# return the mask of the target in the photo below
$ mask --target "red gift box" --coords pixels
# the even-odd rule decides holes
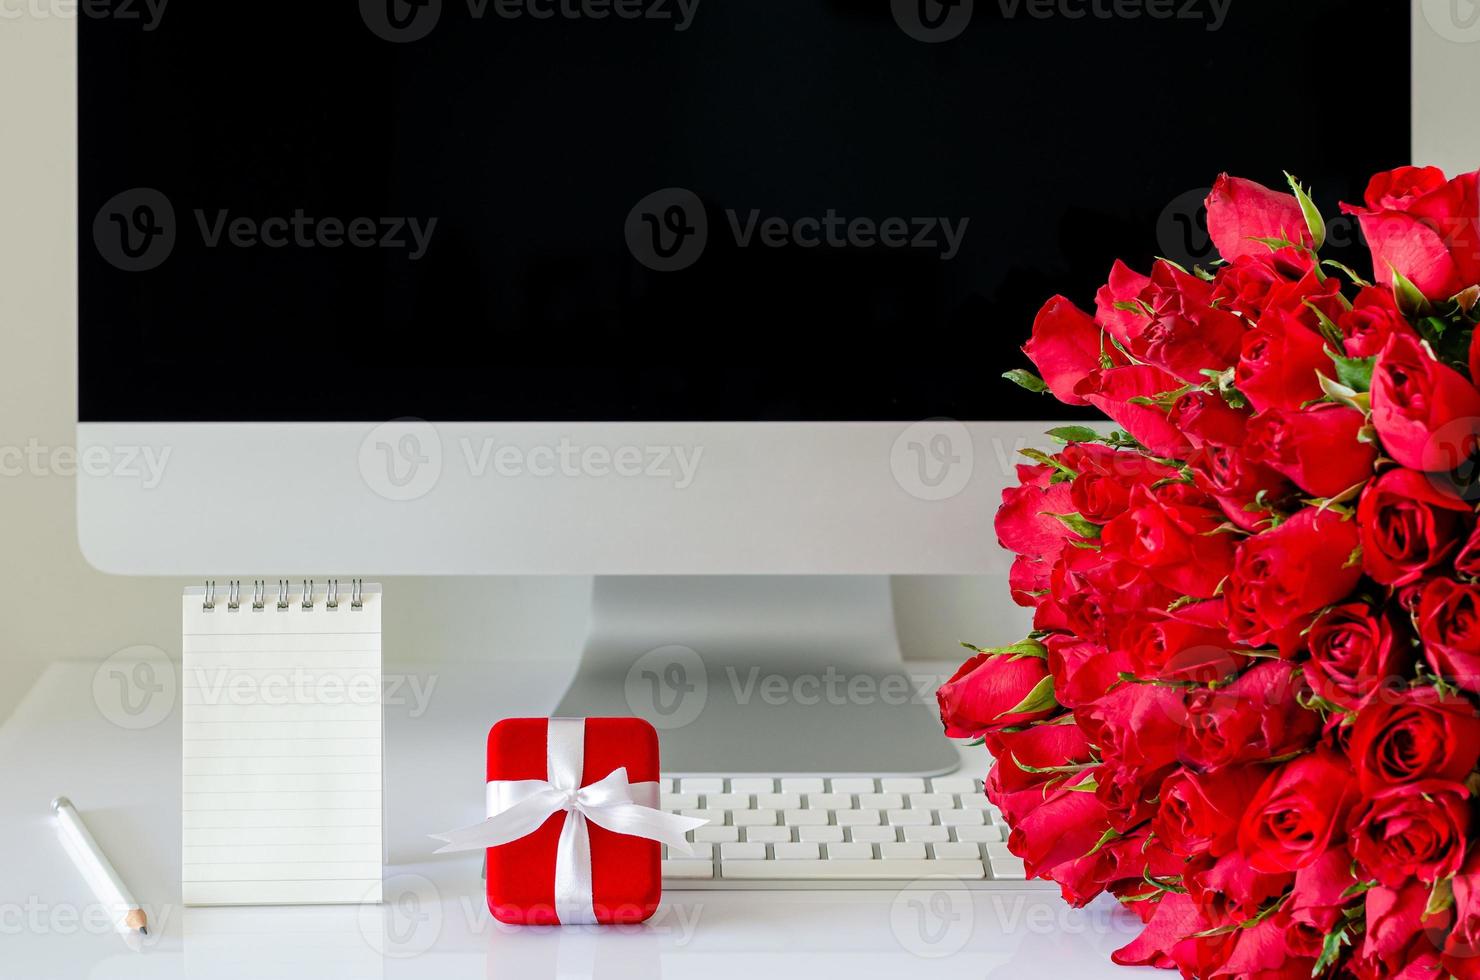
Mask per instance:
[[[625,767],[635,803],[658,807],[659,751],[657,733],[649,722],[634,718],[594,718],[590,719],[509,719],[492,726],[487,739],[487,771],[490,816],[502,808],[496,801],[502,783],[552,779],[552,740],[563,740],[565,751],[581,753],[579,786],[586,787]],[[487,849],[487,903],[494,918],[510,924],[553,925],[587,918],[580,912],[571,912],[568,897],[557,902],[557,857],[568,812],[556,812],[525,837]],[[655,913],[661,898],[661,846],[658,841],[616,832],[585,820],[589,835],[590,913],[598,923],[618,924],[643,922]]]

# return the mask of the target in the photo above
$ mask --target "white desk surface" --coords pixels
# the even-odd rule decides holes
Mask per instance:
[[[915,978],[1129,977],[1134,973],[1111,965],[1108,954],[1139,931],[1134,918],[1104,897],[1086,910],[1070,910],[1053,890],[977,891],[938,887],[870,892],[669,892],[657,917],[640,927],[513,928],[493,922],[484,903],[478,854],[433,856],[427,834],[474,822],[481,816],[485,732],[501,716],[544,716],[557,701],[569,671],[531,663],[501,664],[494,668],[421,667],[407,674],[424,687],[436,676],[436,686],[419,717],[409,684],[386,710],[387,842],[384,906],[188,909],[180,907],[180,728],[178,703],[156,726],[131,731],[110,723],[93,698],[96,664],[60,663],[51,666],[0,730],[0,977],[49,978],[370,978],[491,978],[596,977],[617,980],[820,977]],[[70,797],[150,917],[151,935],[135,950],[107,923],[57,838],[47,804],[61,793]],[[965,757],[974,769],[984,765],[979,748]]]

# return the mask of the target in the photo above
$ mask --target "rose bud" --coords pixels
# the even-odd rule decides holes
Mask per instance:
[[[1299,671],[1290,663],[1263,661],[1228,685],[1220,688],[1196,687],[1186,692],[1186,721],[1177,737],[1177,756],[1185,762],[1207,770],[1262,761],[1305,750],[1318,736],[1319,716],[1300,707],[1300,697],[1305,691]]]
[[[1328,749],[1318,748],[1312,753],[1283,764],[1268,776],[1246,809],[1239,830],[1239,848],[1254,869],[1266,872],[1295,871],[1314,863],[1333,845],[1344,839],[1346,819],[1356,796],[1356,786],[1346,760]]]
[[[1366,874],[1393,889],[1414,878],[1429,883],[1456,873],[1464,859],[1470,809],[1468,792],[1461,784],[1438,779],[1390,787],[1365,800],[1351,815],[1352,856]]]
[[[1184,884],[1199,906],[1208,910],[1215,918],[1242,921],[1253,918],[1268,901],[1283,894],[1295,878],[1289,873],[1264,874],[1253,870],[1242,855],[1235,850],[1225,854],[1205,867],[1198,867],[1196,862],[1184,869]]]
[[[1031,338],[1023,349],[1055,397],[1066,404],[1085,405],[1086,401],[1075,393],[1075,386],[1092,374],[1103,368],[1102,355],[1119,364],[1127,363],[1124,355],[1105,339],[1100,328],[1089,315],[1062,296],[1054,296],[1043,306],[1034,321]]]
[[[1451,913],[1447,910],[1430,914],[1427,910],[1430,898],[1431,886],[1408,881],[1399,889],[1375,887],[1366,892],[1364,910],[1365,938],[1348,971],[1352,976],[1409,980],[1420,978],[1439,978],[1439,951],[1435,941],[1447,931]]]
[[[1378,451],[1373,444],[1360,442],[1357,435],[1367,422],[1361,412],[1335,403],[1320,403],[1301,410],[1272,409],[1258,414],[1249,422],[1245,448],[1251,459],[1269,466],[1291,479],[1297,486],[1316,497],[1332,498],[1372,478]]]
[[[1107,332],[1129,350],[1149,319],[1138,301],[1150,283],[1150,277],[1136,272],[1117,259],[1113,264],[1107,283],[1097,291],[1095,321]]]
[[[1397,332],[1389,337],[1374,368],[1371,392],[1372,421],[1386,454],[1407,468],[1431,472],[1451,472],[1465,463],[1476,450],[1476,433],[1480,431],[1480,393],[1463,375],[1434,359],[1415,337]]]
[[[1461,870],[1452,881],[1454,901],[1454,925],[1444,945],[1444,965],[1453,975],[1463,978],[1475,976],[1480,967],[1480,850],[1472,850]]]
[[[1343,847],[1336,847],[1327,851],[1316,861],[1296,872],[1292,891],[1286,907],[1293,925],[1303,927],[1306,933],[1321,937],[1331,932],[1342,919],[1345,911],[1352,901],[1350,890],[1357,883],[1352,873],[1350,853]]]
[[[1391,285],[1395,270],[1413,283],[1426,297],[1441,301],[1480,281],[1480,228],[1476,227],[1480,209],[1480,196],[1477,192],[1477,174],[1469,173],[1446,182],[1438,168],[1405,167],[1372,177],[1365,196],[1366,207],[1342,206],[1343,212],[1357,216],[1364,237],[1372,253],[1375,275],[1380,284]]]
[[[1245,255],[1215,270],[1213,301],[1222,308],[1239,313],[1252,320],[1258,320],[1268,307],[1271,291],[1285,283],[1298,281],[1308,275],[1313,266],[1309,253],[1288,246],[1272,252],[1267,251],[1260,255]]]
[[[1029,484],[1010,486],[1002,490],[1002,505],[993,519],[1000,546],[1016,554],[1047,560],[1057,557],[1067,540],[1078,536],[1052,514],[1071,514],[1073,510],[1069,483],[1058,483],[1042,487]]]
[[[1450,554],[1468,532],[1470,506],[1455,496],[1443,491],[1422,474],[1406,469],[1391,469],[1366,488],[1359,502],[1357,515],[1362,545],[1362,564],[1368,575],[1384,585],[1401,586],[1416,581]]]
[[[966,661],[951,679],[938,690],[938,703],[947,736],[953,738],[979,738],[990,732],[1047,718],[1059,710],[1052,697],[1051,680],[1043,656],[983,653]]]
[[[1010,852],[1024,860],[1028,877],[1048,877],[1057,866],[1083,857],[1098,843],[1108,826],[1104,809],[1094,793],[1073,789],[1071,782],[1063,788],[1050,792],[1047,798],[1013,826],[1007,841]]]
[[[1307,327],[1295,316],[1282,311],[1272,311],[1261,318],[1256,328],[1246,335],[1236,373],[1236,387],[1258,411],[1273,408],[1295,409],[1324,396],[1318,375],[1335,371],[1324,340],[1319,333]]]
[[[1213,286],[1165,261],[1158,261],[1153,268],[1150,284],[1141,300],[1151,309],[1152,315],[1129,349],[1137,358],[1160,367],[1189,384],[1203,384],[1207,379],[1204,370],[1221,372],[1237,362],[1247,328],[1241,317],[1210,305]]]
[[[1396,333],[1417,337],[1413,330],[1398,308],[1391,290],[1377,287],[1363,287],[1358,293],[1350,310],[1342,312],[1335,320],[1344,337],[1345,354],[1355,358],[1367,358],[1379,355],[1390,336]]]
[[[1388,683],[1396,681],[1410,660],[1398,647],[1391,617],[1375,612],[1364,603],[1350,603],[1330,608],[1317,619],[1306,636],[1311,658],[1305,673],[1314,692],[1326,700],[1347,709],[1358,710],[1365,708]]]
[[[1420,599],[1417,620],[1426,660],[1437,674],[1468,691],[1480,692],[1480,586],[1459,583],[1446,579],[1433,579],[1425,588]]]
[[[1181,956],[1187,954],[1188,937],[1222,927],[1223,923],[1209,922],[1204,911],[1187,894],[1172,892],[1162,895],[1155,905],[1145,928],[1134,940],[1111,954],[1112,962],[1122,966],[1149,966],[1165,969],[1177,968],[1177,961],[1172,957],[1175,948]],[[1193,968],[1184,970],[1184,976],[1210,976],[1211,971]],[[1221,934],[1210,938],[1216,943],[1229,943],[1230,934]],[[1141,892],[1147,886],[1142,881]]]
[[[1221,680],[1241,667],[1248,659],[1236,649],[1227,631],[1224,603],[1215,599],[1182,606],[1171,612],[1153,610],[1140,628],[1134,632],[1128,651],[1136,676],[1172,680],[1190,680],[1209,683]]]
[[[1193,448],[1186,437],[1169,422],[1166,412],[1158,406],[1132,402],[1132,399],[1155,397],[1184,387],[1180,380],[1151,365],[1133,365],[1100,372],[1087,378],[1076,387],[1076,393],[1112,419],[1134,438],[1158,456],[1181,459]]]
[[[1246,410],[1235,409],[1221,396],[1208,391],[1194,390],[1185,393],[1174,403],[1169,414],[1169,421],[1186,435],[1191,442],[1199,448],[1210,443],[1221,446],[1236,447],[1243,444],[1250,415]]]
[[[1313,975],[1313,968],[1321,951],[1323,937],[1317,937],[1313,943],[1292,925],[1287,910],[1281,910],[1234,932],[1235,943],[1217,974],[1223,977],[1242,977],[1305,978]]]
[[[1131,670],[1130,658],[1122,651],[1110,649],[1063,633],[1046,638],[1051,673],[1057,678],[1055,692],[1056,699],[1065,707],[1074,708],[1096,701],[1112,688],[1120,683],[1120,673]],[[1058,689],[1061,680],[1063,689]]]
[[[1269,509],[1297,491],[1295,486],[1282,474],[1250,459],[1241,448],[1232,448],[1208,443],[1201,448],[1191,463],[1195,484],[1216,499],[1230,522],[1245,530],[1259,531],[1270,518]]]
[[[1238,825],[1245,808],[1268,772],[1265,768],[1253,766],[1235,766],[1202,775],[1185,768],[1178,768],[1161,784],[1160,803],[1153,824],[1153,831],[1177,852],[1190,857],[1207,853],[1216,859],[1233,850],[1237,842]]]
[[[1065,464],[1077,474],[1070,484],[1073,510],[1092,522],[1103,525],[1124,512],[1129,504],[1131,493],[1138,486],[1149,486],[1159,481],[1176,477],[1177,470],[1137,452],[1124,451],[1093,443],[1077,443],[1069,446],[1060,454]]]
[[[1453,563],[1456,573],[1463,577],[1473,579],[1480,578],[1480,525],[1470,532],[1470,536],[1455,554]]]
[[[1101,538],[1102,553],[1113,560],[1128,561],[1144,571],[1152,580],[1178,594],[1211,599],[1232,567],[1236,543],[1234,536],[1215,531],[1223,522],[1223,516],[1201,492],[1186,484],[1172,484],[1154,491],[1142,486],[1134,491],[1127,511],[1104,527]]]
[[[1100,749],[1105,760],[1146,772],[1162,769],[1176,762],[1177,733],[1186,723],[1186,713],[1180,690],[1152,684],[1122,684],[1092,704],[1075,710],[1075,717],[1091,742]]]
[[[1257,239],[1280,239],[1308,247],[1313,244],[1300,204],[1292,194],[1278,192],[1252,181],[1223,174],[1217,180],[1206,202],[1209,235],[1222,258],[1232,263],[1242,256],[1260,256],[1269,254],[1269,247]]]
[[[1435,779],[1461,783],[1474,769],[1480,754],[1480,716],[1468,699],[1458,696],[1444,697],[1436,688],[1428,687],[1392,693],[1358,714],[1348,752],[1363,792],[1371,794],[1392,785]]]
[[[1351,560],[1360,542],[1356,524],[1333,512],[1306,508],[1278,527],[1244,540],[1239,546],[1233,570],[1226,587],[1232,636],[1256,645],[1277,638],[1290,646],[1290,636],[1279,631],[1303,623],[1308,615],[1349,595],[1361,577],[1361,568]]]

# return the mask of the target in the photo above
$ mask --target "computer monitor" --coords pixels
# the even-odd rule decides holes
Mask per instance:
[[[1056,292],[1088,305],[1114,259],[1204,261],[1212,256],[1198,205],[1221,170],[1277,184],[1283,168],[1299,175],[1326,208],[1360,197],[1364,176],[1409,160],[1408,10],[1394,4],[1007,4],[815,0],[733,4],[648,0],[367,1],[351,4],[169,6],[144,19],[81,17],[79,59],[79,538],[97,568],[125,574],[582,574],[665,577],[599,580],[593,641],[569,711],[632,708],[647,681],[676,675],[636,661],[654,650],[699,649],[710,706],[673,746],[683,770],[853,770],[934,771],[954,757],[918,735],[927,715],[842,704],[870,733],[843,739],[846,723],[740,709],[731,667],[894,676],[899,669],[883,574],[1007,574],[991,520],[1020,448],[1040,443],[1046,420],[1090,417],[1004,383],[1039,304]],[[1351,57],[1382,37],[1385,82],[1360,86],[1361,138],[1333,138],[1344,103],[1324,99],[1316,62]],[[826,582],[737,576],[860,576]]]

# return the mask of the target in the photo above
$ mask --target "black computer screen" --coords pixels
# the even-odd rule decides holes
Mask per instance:
[[[1059,292],[1087,307],[1117,256],[1144,270],[1158,254],[1187,262],[1209,258],[1197,204],[1221,170],[1276,185],[1292,170],[1332,216],[1339,200],[1359,200],[1367,175],[1409,161],[1409,8],[1401,3],[1215,0],[661,0],[375,0],[274,4],[141,1],[80,14],[80,415],[83,420],[834,420],[1072,418],[1077,412],[1003,382],[1042,302]],[[1353,235],[1334,234],[1336,254],[1362,261]]]

